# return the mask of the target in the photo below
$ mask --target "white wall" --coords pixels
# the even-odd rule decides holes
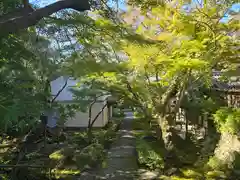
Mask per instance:
[[[86,112],[80,112],[80,111],[75,114],[75,116],[68,119],[65,124],[66,127],[87,127],[88,125],[88,115],[89,117],[88,111]],[[55,100],[61,103],[65,104],[67,100],[68,103],[74,100],[74,97],[72,93],[69,89],[77,85],[78,81],[73,79],[69,78],[67,82],[67,85]],[[66,82],[67,78],[62,76],[51,82],[51,92],[52,96],[55,96],[62,88]],[[103,127],[107,124],[108,120],[108,108],[106,107],[102,113],[99,116],[93,126],[94,127]],[[101,110],[103,106],[107,103],[106,100],[108,96],[103,96],[98,99],[99,100],[103,102],[98,102],[93,105],[92,110],[92,118],[93,120],[96,116]]]
[[[108,110],[107,106],[106,106],[103,111],[103,122],[104,126],[108,123],[109,119],[108,114]],[[102,104],[106,105],[107,101],[106,101]]]
[[[70,87],[75,86],[76,86],[78,81],[76,80],[69,79],[67,82],[67,86],[63,90],[56,99],[56,101],[69,101],[73,100],[73,95],[71,91],[69,91]],[[59,91],[60,90],[61,90],[64,85],[66,81],[67,77],[64,77],[62,76],[58,78],[50,83],[51,85],[51,93],[54,97]]]
[[[58,96],[56,99],[56,101],[69,101],[74,100],[74,97],[70,89],[76,87],[74,88],[78,88],[77,85],[80,82],[77,80],[72,79],[74,78],[69,78],[69,80],[68,77],[61,76],[50,83],[51,87],[51,92],[52,96],[55,96],[62,88],[65,84],[67,79],[68,79],[67,83],[67,85],[63,90]],[[97,99],[102,101],[106,100],[106,98],[110,95],[105,95],[107,96],[102,96]]]
[[[68,119],[65,124],[66,127],[87,127],[88,125],[88,115],[89,117],[88,111],[86,112],[80,112],[80,111],[76,113],[75,116]],[[99,116],[93,125],[93,127],[103,127],[107,124],[108,120],[109,119],[104,118],[105,116],[106,110],[104,110]],[[92,108],[92,121],[96,116],[101,110],[103,106],[103,103],[99,102],[97,103],[95,103]]]

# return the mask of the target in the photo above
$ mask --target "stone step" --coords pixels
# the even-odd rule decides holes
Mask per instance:
[[[108,157],[110,158],[115,157],[119,158],[120,157],[131,157],[135,155],[136,155],[136,151],[134,146],[118,146],[120,147],[115,147],[111,149],[110,150],[108,153]]]

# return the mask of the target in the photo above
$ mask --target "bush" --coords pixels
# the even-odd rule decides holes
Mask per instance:
[[[214,171],[210,171],[205,174],[206,179],[227,179],[227,177],[223,171],[219,171],[215,170]]]
[[[103,160],[104,158],[105,153],[103,145],[102,145],[98,143],[94,143],[84,148],[80,153],[75,155],[73,160],[75,161],[77,165],[81,170],[87,167],[91,167],[95,166],[98,162]]]
[[[107,125],[106,129],[99,130],[94,132],[93,133],[94,138],[92,140],[93,143],[98,143],[102,144],[105,148],[109,148],[110,144],[115,140],[116,136],[116,130],[117,132],[119,122],[111,122]]]
[[[238,108],[220,108],[214,115],[214,120],[217,125],[219,132],[227,132],[231,134],[235,134],[239,132],[240,128],[240,109]]]
[[[122,112],[122,110],[118,108],[114,108],[113,111],[113,117],[124,117],[124,112]]]
[[[71,143],[76,144],[77,144],[81,147],[83,147],[87,145],[88,145],[89,141],[88,143],[88,137],[87,132],[76,132],[72,134],[71,134],[70,138],[72,139],[69,139]]]
[[[148,142],[144,140],[140,139],[138,140],[137,141],[137,147],[136,145],[138,156],[138,161],[140,165],[144,165],[145,166],[151,170],[158,169],[163,169],[164,167],[164,162],[162,156],[162,152],[160,148],[159,149],[159,144],[155,144],[158,142]]]
[[[142,118],[140,119],[135,119],[132,124],[134,130],[149,130],[150,129],[150,125],[148,121],[149,121],[149,120]]]
[[[201,172],[200,174],[197,170],[191,169],[186,169],[182,170],[182,172],[184,176],[184,177],[196,179],[202,179],[203,178]]]
[[[214,156],[210,158],[208,164],[207,165],[214,170],[223,170],[227,168],[227,167],[223,165],[223,162],[219,159],[216,157]]]
[[[64,166],[65,165],[72,162],[72,159],[74,155],[78,150],[77,147],[72,146],[70,147],[65,147],[55,151],[51,154],[49,155],[49,159],[51,159],[51,163],[50,161],[51,166],[54,166],[58,168],[63,168]]]

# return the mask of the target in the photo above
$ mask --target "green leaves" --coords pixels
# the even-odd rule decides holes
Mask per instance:
[[[218,110],[214,116],[214,120],[218,127],[218,130],[221,132],[227,132],[233,134],[235,134],[239,132],[240,128],[240,109],[238,108],[222,108]]]
[[[142,139],[138,139],[137,141],[137,145],[136,147],[138,155],[138,160],[140,164],[148,167],[149,169],[154,170],[158,169],[162,169],[164,168],[163,153],[161,148],[159,148],[159,142],[148,142]]]

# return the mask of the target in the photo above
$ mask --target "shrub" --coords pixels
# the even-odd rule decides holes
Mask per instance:
[[[149,130],[150,128],[149,120],[142,118],[138,118],[140,119],[136,119],[134,120],[132,125],[134,130]]]
[[[214,120],[217,125],[218,129],[218,131],[222,133],[223,132],[227,132],[233,134],[235,134],[239,132],[240,128],[240,109],[238,108],[220,108],[214,115]]]
[[[71,143],[77,144],[81,146],[82,148],[82,146],[86,146],[88,143],[88,137],[87,132],[76,132],[72,134],[70,138],[72,139],[69,139]]]
[[[227,179],[227,177],[223,171],[213,170],[215,171],[210,171],[205,174],[206,179]]]
[[[160,148],[156,149],[160,146],[156,146],[155,142],[148,142],[144,140],[140,139],[138,140],[137,141],[137,147],[136,145],[138,156],[138,161],[140,165],[143,165],[152,170],[157,169],[163,169],[164,167],[164,162],[162,157],[162,153]]]
[[[78,150],[77,148],[73,146],[74,147],[70,146],[72,147],[65,147],[61,149],[57,150],[51,154],[49,155],[49,159],[51,159],[51,163],[50,161],[51,166],[56,166],[54,167],[60,168],[64,167],[64,165],[69,163],[72,162],[72,159],[74,155]]]
[[[182,169],[182,174],[183,172],[184,177],[198,179],[202,179],[202,174],[197,171],[193,169],[184,169],[183,171]]]
[[[208,164],[207,165],[211,168],[215,170],[219,170],[227,168],[225,166],[224,168],[223,162],[219,159],[216,157],[214,156],[210,158]]]
[[[105,129],[99,130],[94,132],[93,135],[94,133],[94,138],[92,140],[93,143],[98,143],[102,144],[105,148],[109,148],[110,144],[115,140],[116,136],[116,132],[118,128],[118,125],[121,123],[118,121],[113,121],[115,122],[110,122],[106,127]]]
[[[104,158],[104,148],[101,144],[97,143],[94,143],[84,148],[80,153],[75,155],[74,159],[77,165],[80,169],[83,169],[87,167],[91,167],[97,164],[97,162],[102,161]]]
[[[114,108],[113,111],[113,117],[124,117],[124,113],[121,109],[117,108]]]

